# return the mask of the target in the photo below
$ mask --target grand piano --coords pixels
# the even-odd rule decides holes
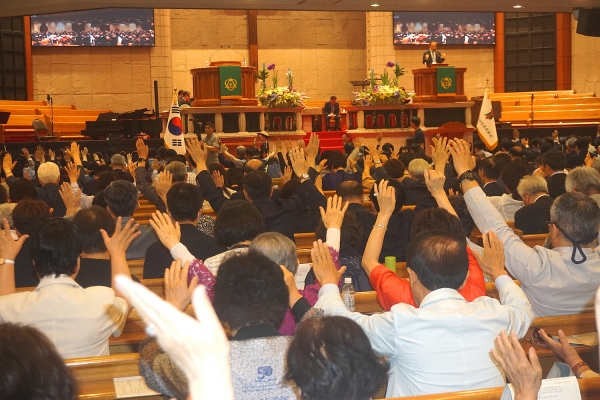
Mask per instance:
[[[105,139],[110,136],[117,135],[123,138],[129,139],[134,138],[141,134],[145,134],[153,138],[159,137],[162,130],[162,122],[152,112],[147,109],[140,109],[121,113],[100,113],[96,121],[87,121],[85,129],[81,131],[81,135],[95,139]]]

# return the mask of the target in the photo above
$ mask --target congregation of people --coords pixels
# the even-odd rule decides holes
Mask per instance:
[[[536,318],[592,312],[600,279],[600,178],[599,137],[560,138],[556,130],[550,137],[521,138],[517,129],[491,152],[482,142],[435,137],[427,155],[422,134],[411,145],[397,149],[380,134],[375,145],[345,134],[343,150],[322,150],[314,133],[308,141],[273,141],[269,149],[239,146],[232,153],[214,133],[214,125],[208,121],[200,138],[187,139],[185,156],[166,148],[150,148],[139,138],[134,152],[91,153],[75,142],[65,149],[24,148],[20,154],[4,153],[0,175],[0,362],[8,379],[0,379],[0,399],[32,398],[42,392],[49,399],[77,398],[77,381],[63,363],[66,359],[109,355],[109,337],[120,335],[133,307],[147,324],[148,337],[139,344],[139,370],[148,387],[172,399],[371,399],[384,388],[388,398],[498,387],[512,382],[520,399],[535,399],[543,376],[533,348],[526,357],[520,342]],[[568,343],[562,331],[557,342],[540,329],[539,337],[580,379],[597,375]],[[375,291],[383,312],[366,315],[350,309],[339,294],[348,278],[357,292]],[[311,268],[299,289],[295,280],[300,268],[296,235],[314,232]],[[157,208],[147,225],[135,220],[141,197]],[[164,278],[165,300],[143,286],[145,279]],[[400,278],[386,264],[388,256],[406,264],[407,278]],[[547,234],[545,246],[527,246],[522,235]],[[143,260],[143,277],[133,277],[127,261]],[[501,300],[486,296],[486,283],[494,283]],[[189,93],[182,90],[180,104],[190,102]],[[478,231],[482,242],[473,240]]]

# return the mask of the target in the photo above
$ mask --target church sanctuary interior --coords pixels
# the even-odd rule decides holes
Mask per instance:
[[[415,280],[418,273],[409,267],[412,239],[437,231],[432,225],[460,225],[460,251],[466,250],[470,268],[461,282],[466,286],[476,265],[480,294],[493,311],[523,307],[490,339],[483,361],[500,368],[490,352],[501,330],[516,332],[519,342],[514,347],[529,368],[528,351],[535,347],[544,379],[558,360],[570,366],[572,389],[584,399],[600,399],[600,377],[599,362],[597,332],[594,291],[579,309],[546,313],[532,293],[559,291],[540,289],[537,268],[522,275],[517,267],[539,258],[543,268],[558,259],[572,271],[594,263],[593,274],[577,277],[578,285],[600,285],[600,249],[589,249],[599,236],[570,239],[550,214],[573,176],[565,195],[584,196],[600,204],[600,157],[600,111],[600,0],[472,0],[450,1],[404,0],[0,0],[0,200],[0,218],[8,217],[12,234],[32,250],[47,223],[28,233],[18,227],[20,203],[10,198],[29,182],[34,195],[49,204],[35,218],[77,225],[82,212],[96,213],[70,234],[108,217],[114,236],[102,225],[102,257],[88,257],[107,264],[107,292],[124,310],[120,328],[106,336],[104,353],[65,356],[59,345],[54,351],[77,386],[73,399],[201,399],[187,392],[186,375],[168,358],[168,365],[180,374],[166,384],[147,360],[148,340],[167,357],[155,340],[156,325],[126,292],[135,288],[115,284],[115,263],[159,298],[169,300],[169,271],[186,271],[177,281],[187,291],[189,282],[202,283],[231,342],[232,356],[239,350],[237,336],[257,321],[236,326],[220,317],[218,279],[226,280],[229,263],[252,263],[256,256],[283,270],[290,298],[297,292],[307,306],[298,317],[297,303],[284,304],[286,314],[272,330],[293,337],[321,306],[330,322],[333,281],[323,285],[319,278],[337,273],[347,309],[373,318],[405,307],[423,306]],[[431,379],[411,389],[397,372],[394,356],[369,349],[388,370],[368,399],[500,400],[508,374],[498,372],[499,384],[460,388],[460,377],[438,391]],[[18,276],[4,272],[7,242],[2,231],[0,239],[0,337],[8,319],[3,298],[36,291],[47,276],[35,275],[35,281],[7,288],[4,279]],[[558,330],[585,343],[569,353],[574,364],[545,344],[538,327],[558,338]],[[519,224],[518,212],[537,203],[534,195],[549,198],[540,232]],[[285,253],[290,243],[294,267],[252,247],[262,235],[279,231],[274,253]],[[404,283],[410,300],[394,301],[384,297],[375,274]],[[294,388],[256,398],[231,383],[237,399],[301,399],[293,377]],[[256,202],[245,185],[260,172],[268,177],[270,194]],[[577,187],[577,169],[593,167],[598,190],[588,193]],[[131,187],[135,198],[131,213],[119,213],[111,197]],[[115,228],[134,219],[148,244],[139,256],[130,256],[134,222]],[[191,219],[177,218],[175,199],[195,199],[200,199]],[[509,189],[510,172],[501,175],[494,160],[502,159],[505,172],[517,157],[525,170]],[[497,277],[493,266],[483,267],[482,254],[493,251],[507,266]],[[149,275],[154,245],[168,261],[156,276]],[[269,220],[260,204],[274,202],[288,219]],[[340,261],[354,260],[358,271],[345,287]],[[402,250],[388,245],[393,223],[402,224]],[[176,314],[182,323],[196,312],[189,294]],[[520,184],[530,178],[542,181],[540,192],[530,193]],[[227,215],[234,232],[235,240],[218,234]],[[49,163],[56,170],[57,182],[41,183]],[[190,230],[211,245],[193,250]],[[286,354],[288,342],[275,342],[265,351]],[[557,173],[565,176],[555,197],[550,182]],[[320,250],[337,270],[326,270],[317,259]],[[260,366],[261,391],[273,369]],[[417,335],[437,344],[446,339],[428,332]],[[349,200],[348,211],[336,209],[331,199]],[[172,191],[186,182],[193,187],[179,198]],[[168,269],[176,255],[192,265]],[[410,231],[428,215],[429,230]],[[441,349],[429,359],[449,361]],[[569,248],[553,258],[550,248]],[[463,295],[464,286],[431,290],[452,290]],[[509,248],[517,240],[522,247],[510,254]],[[504,201],[516,207],[508,217]],[[53,200],[46,198],[50,186],[55,187]],[[288,282],[295,273],[298,289]],[[83,322],[71,331],[86,330]],[[347,225],[356,230],[345,236]],[[489,194],[495,184],[500,193]]]

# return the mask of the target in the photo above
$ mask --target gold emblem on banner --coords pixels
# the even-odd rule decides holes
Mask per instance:
[[[451,78],[447,77],[445,77],[440,80],[440,82],[441,86],[445,89],[447,89],[451,87],[453,83]]]
[[[229,78],[225,80],[224,85],[226,89],[230,91],[234,91],[237,87],[237,80],[232,78]]]

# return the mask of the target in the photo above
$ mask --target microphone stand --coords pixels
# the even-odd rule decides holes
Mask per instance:
[[[47,101],[49,102],[51,114],[50,129],[51,136],[54,140],[54,119],[53,100],[52,98],[48,93],[47,97]]]
[[[532,92],[531,96],[530,109],[530,116],[531,122],[533,125],[534,115],[533,105],[534,101],[534,95]]]

